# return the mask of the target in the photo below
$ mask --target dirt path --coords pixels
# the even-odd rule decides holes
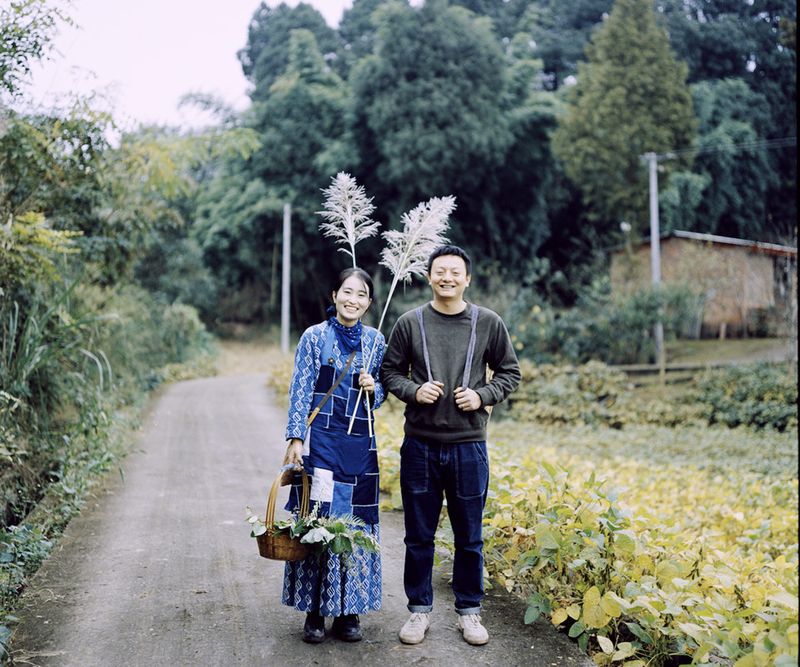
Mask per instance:
[[[22,600],[19,623],[11,645],[13,664],[74,667],[156,666],[307,665],[472,665],[512,666],[591,665],[572,642],[543,622],[529,628],[522,623],[524,605],[507,594],[493,594],[487,598],[483,616],[492,638],[487,647],[468,647],[455,629],[451,593],[440,572],[436,576],[436,606],[431,630],[424,644],[411,647],[398,643],[397,632],[407,615],[402,588],[402,514],[383,514],[384,609],[361,618],[366,640],[350,645],[332,639],[313,647],[299,639],[304,614],[279,605],[283,563],[261,559],[244,520],[246,505],[260,509],[283,450],[284,411],[275,407],[262,375],[243,375],[189,381],[170,386],[158,397],[131,455],[125,460],[125,477],[114,476],[69,526],[50,559],[39,570]]]

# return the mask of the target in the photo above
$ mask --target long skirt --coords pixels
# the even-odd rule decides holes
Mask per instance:
[[[357,548],[352,555],[344,557],[327,552],[321,557],[314,554],[301,561],[286,562],[281,603],[306,612],[317,612],[322,616],[333,617],[349,614],[362,614],[381,608],[382,585],[381,557],[379,552],[373,553]],[[380,524],[368,524],[363,530],[380,544]]]

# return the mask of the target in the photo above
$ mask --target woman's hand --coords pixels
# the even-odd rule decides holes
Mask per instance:
[[[361,369],[359,376],[359,384],[361,388],[370,393],[374,393],[375,387],[375,381],[372,375],[367,373],[365,369]]]
[[[294,469],[298,471],[302,469],[303,441],[297,438],[294,438],[289,441],[283,461],[283,465],[294,465]]]

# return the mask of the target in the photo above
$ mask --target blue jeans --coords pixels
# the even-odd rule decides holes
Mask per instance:
[[[401,448],[400,480],[404,511],[406,551],[405,555],[404,582],[409,612],[431,612],[433,603],[432,574],[434,555],[434,541],[444,497],[446,497],[448,514],[454,536],[455,550],[452,581],[456,612],[460,614],[475,614],[480,612],[480,605],[484,595],[482,521],[487,494],[489,474],[488,456],[485,442],[444,443],[418,440],[407,435]]]

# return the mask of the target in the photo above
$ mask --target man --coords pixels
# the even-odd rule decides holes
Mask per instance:
[[[458,627],[467,643],[479,646],[488,642],[488,634],[481,622],[480,612],[483,595],[483,560],[482,517],[488,489],[489,470],[486,443],[487,408],[505,399],[518,385],[522,374],[507,330],[497,313],[464,301],[463,295],[471,280],[471,261],[460,247],[448,245],[436,249],[428,259],[427,272],[434,300],[401,316],[391,333],[380,376],[385,388],[406,403],[405,436],[401,449],[401,488],[405,520],[406,544],[404,585],[411,616],[398,634],[401,641],[410,645],[422,642],[429,625],[433,602],[432,579],[434,540],[444,496],[454,536],[455,549],[452,586],[455,596]],[[487,367],[494,373],[487,383]]]

